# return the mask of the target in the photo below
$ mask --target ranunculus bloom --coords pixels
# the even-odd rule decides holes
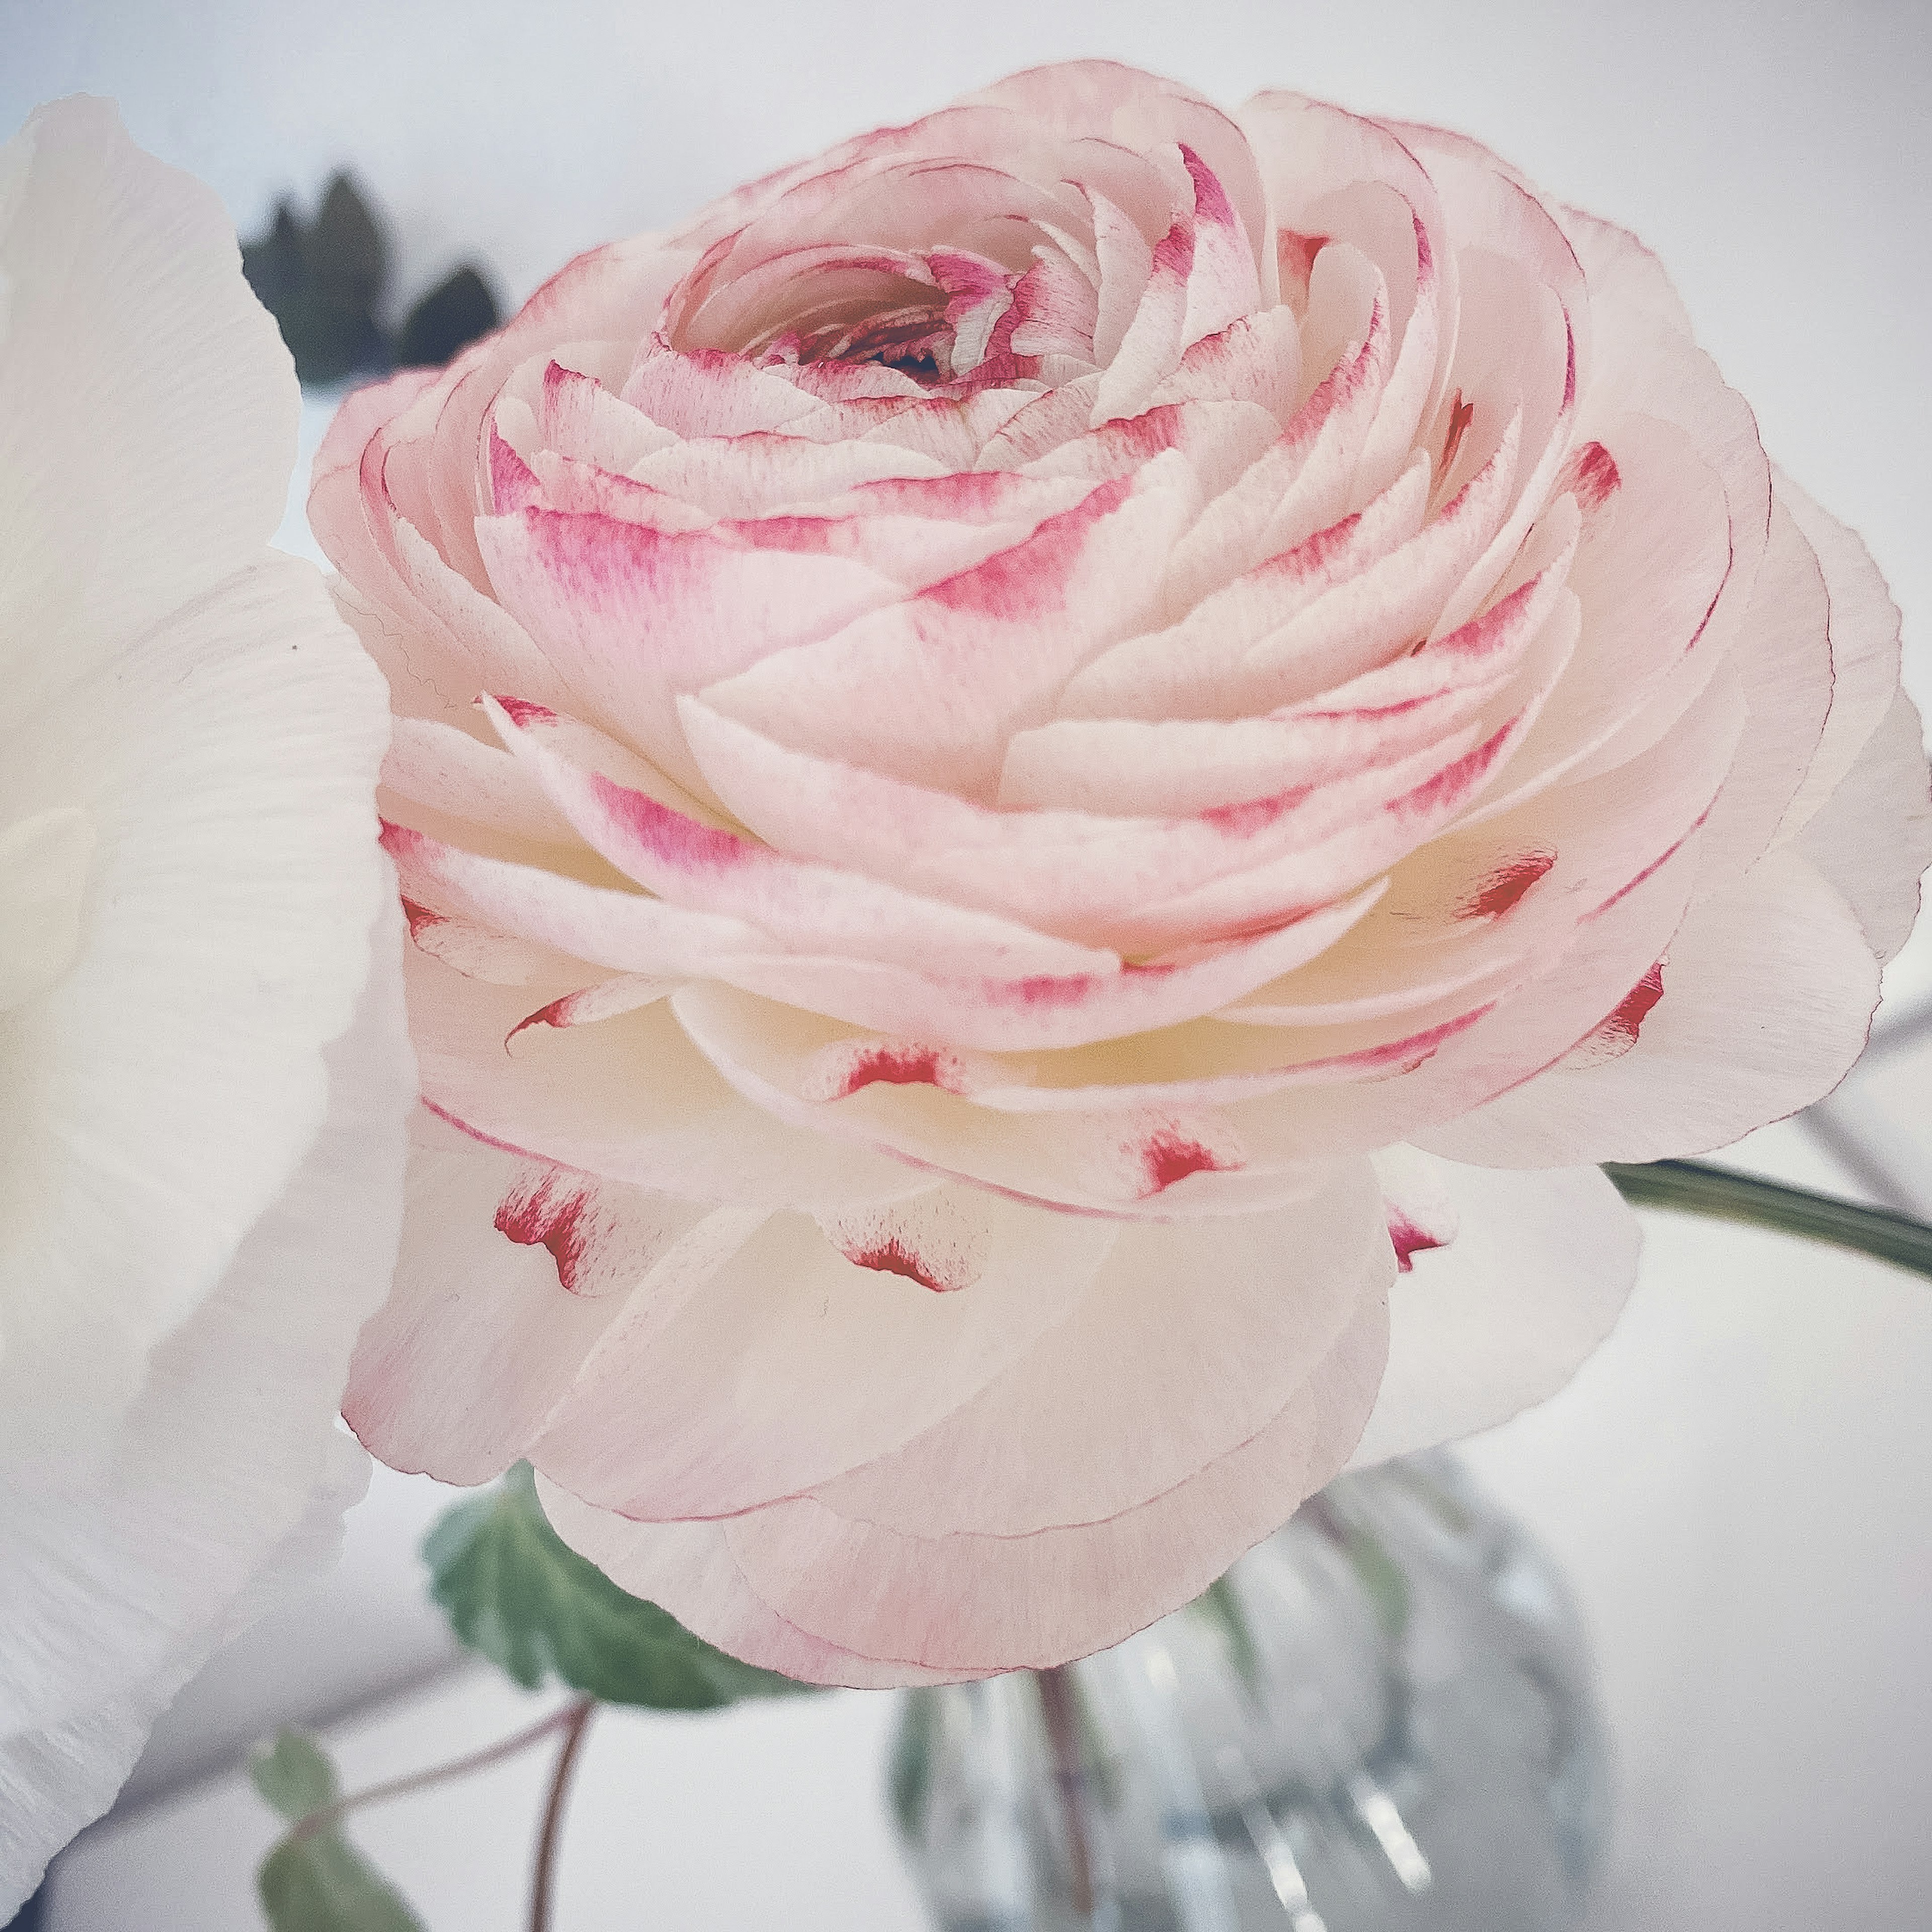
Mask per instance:
[[[0,154],[0,652],[8,697],[0,735],[0,1923],[33,1888],[48,1855],[111,1801],[158,1713],[220,1638],[262,1609],[278,1586],[324,1560],[367,1463],[334,1421],[356,1329],[386,1290],[399,1231],[410,1082],[388,880],[370,796],[388,731],[381,682],[310,566],[268,550],[286,499],[299,400],[287,353],[242,280],[233,232],[214,194],[134,148],[106,103],[75,100],[41,111]]]
[[[1471,141],[1265,94],[1233,120],[1182,88],[1116,66],[1047,68],[749,187],[691,224],[580,256],[444,375],[408,374],[350,403],[323,454],[312,512],[398,713],[386,807],[413,929],[410,1010],[428,1102],[397,1292],[359,1344],[348,1414],[386,1460],[472,1483],[529,1456],[560,1531],[619,1580],[731,1650],[800,1676],[868,1684],[1041,1664],[1108,1643],[1196,1592],[1342,1465],[1493,1421],[1556,1386],[1609,1326],[1632,1277],[1635,1225],[1593,1162],[1706,1149],[1819,1096],[1852,1062],[1926,856],[1925,770],[1885,595],[1857,542],[1780,481],[1651,257],[1624,232],[1553,206]]]

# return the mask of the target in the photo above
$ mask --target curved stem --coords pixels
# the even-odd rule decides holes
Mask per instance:
[[[523,1730],[476,1752],[424,1770],[408,1774],[349,1795],[301,1819],[291,1828],[290,1838],[300,1841],[331,1827],[349,1812],[394,1798],[406,1796],[485,1769],[524,1750],[574,1720],[579,1711],[591,1702],[588,1699],[574,1701]]]
[[[577,1758],[596,1708],[595,1700],[586,1696],[570,1707],[542,1820],[533,1870],[529,1932],[548,1932],[550,1924],[554,1870],[569,1785]]]
[[[1932,1227],[1905,1215],[1766,1180],[1696,1161],[1666,1160],[1640,1165],[1604,1163],[1604,1172],[1633,1204],[1694,1214],[1769,1228],[1852,1250],[1932,1279]]]

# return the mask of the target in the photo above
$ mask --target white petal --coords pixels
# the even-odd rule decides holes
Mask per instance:
[[[1495,1425],[1560,1388],[1612,1327],[1634,1282],[1640,1237],[1635,1217],[1608,1180],[1594,1167],[1526,1174],[1436,1162],[1427,1162],[1455,1208],[1458,1226],[1452,1240],[1412,1253],[1412,1268],[1399,1276],[1391,1295],[1389,1357],[1376,1404],[1349,1466],[1370,1464]]]
[[[280,1197],[242,1240],[218,1282],[154,1354],[134,1406],[79,1455],[14,1457],[0,1472],[0,1622],[7,1630],[0,1681],[0,1911],[31,1890],[46,1858],[110,1802],[159,1710],[214,1648],[268,1606],[281,1589],[332,1558],[333,1525],[362,1490],[364,1460],[340,1434],[335,1419],[356,1333],[386,1290],[401,1226],[404,1132],[412,1084],[397,963],[401,925],[392,909],[380,928],[380,959],[352,1028],[325,1052],[327,1116]]]

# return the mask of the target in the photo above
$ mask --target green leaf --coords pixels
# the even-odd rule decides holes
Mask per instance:
[[[918,1688],[907,1692],[891,1745],[887,1767],[887,1784],[890,1804],[902,1835],[909,1839],[916,1837],[922,1821],[931,1786],[934,1757],[940,1734],[942,1718],[937,1693],[930,1688]]]
[[[398,340],[394,357],[398,367],[442,366],[469,344],[496,328],[500,319],[496,302],[487,284],[476,268],[464,264],[424,297],[411,309]]]
[[[373,215],[350,176],[340,172],[330,181],[314,222],[304,238],[304,250],[310,284],[328,298],[366,313],[373,310],[380,296],[387,273],[386,250]]]
[[[262,1798],[290,1822],[296,1822],[337,1802],[341,1793],[332,1763],[310,1736],[286,1728],[278,1733],[271,1744],[256,1748],[247,1767],[252,1782]]]
[[[748,1697],[784,1696],[818,1689],[740,1662],[696,1638],[662,1608],[628,1595],[564,1544],[543,1516],[530,1466],[519,1463],[494,1490],[454,1506],[434,1527],[423,1546],[434,1595],[463,1642],[494,1662],[520,1685],[534,1689],[548,1677],[605,1702],[665,1709],[706,1710]]]
[[[250,1755],[249,1777],[264,1801],[296,1826],[271,1850],[257,1873],[257,1891],[272,1932],[424,1932],[421,1922],[400,1894],[370,1866],[334,1821],[304,1826],[303,1822],[340,1802],[340,1784],[332,1763],[312,1737],[286,1729]]]
[[[1628,1200],[1636,1204],[1696,1214],[1772,1229],[1858,1251],[1932,1279],[1932,1228],[1909,1216],[1765,1180],[1702,1162],[1672,1160],[1643,1164],[1605,1163],[1604,1172]]]
[[[257,1874],[257,1891],[265,1915],[273,1932],[424,1932],[421,1922],[399,1892],[379,1874],[337,1828],[328,1828],[307,1837],[292,1832],[281,1840],[265,1860]]]

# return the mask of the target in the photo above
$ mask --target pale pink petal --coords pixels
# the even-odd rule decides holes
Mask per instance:
[[[1280,790],[1170,818],[1124,817],[1071,811],[998,811],[849,766],[794,752],[693,702],[684,708],[686,731],[710,783],[753,830],[802,854],[840,852],[848,863],[958,905],[976,906],[1088,944],[1153,956],[1182,945],[1262,934],[1346,896],[1455,814],[1508,745],[1508,731],[1478,746],[1473,729],[1454,728],[1422,748],[1318,788],[1292,774]]]
[[[1388,1360],[1373,1412],[1350,1464],[1358,1468],[1492,1426],[1559,1389],[1610,1330],[1634,1282],[1640,1238],[1636,1218],[1600,1172],[1586,1166],[1526,1174],[1459,1166],[1404,1151],[1407,1160],[1425,1162],[1455,1208],[1454,1238],[1412,1251],[1411,1269],[1398,1276],[1391,1294]]]
[[[344,1414],[362,1442],[390,1466],[464,1485],[490,1480],[524,1454],[602,1336],[663,1258],[717,1211],[502,1154],[427,1117],[418,1125],[410,1161],[406,1234],[390,1298],[362,1329],[351,1366]]]
[[[733,1655],[760,1660],[765,1666],[803,1682],[875,1690],[956,1680],[958,1674],[863,1656],[809,1634],[778,1615],[746,1584],[722,1522],[642,1524],[584,1503],[539,1474],[537,1489],[546,1514],[563,1539],[636,1596],[660,1602],[674,1592],[712,1606],[709,1640]]]
[[[1401,349],[1364,462],[1372,482],[1385,466],[1406,460],[1418,427],[1433,413],[1447,376],[1445,350],[1453,346],[1459,301],[1456,256],[1435,185],[1414,156],[1389,130],[1376,122],[1292,94],[1270,92],[1256,96],[1240,112],[1272,195],[1274,219],[1284,237],[1316,252],[1331,242],[1348,242],[1368,251],[1382,271],[1389,290]]]
[[[1798,832],[1794,846],[1849,903],[1880,964],[1888,963],[1906,943],[1922,906],[1922,877],[1932,862],[1932,820],[1923,730],[1918,711],[1901,691],[1834,792]]]
[[[1028,541],[953,578],[850,625],[825,641],[770,652],[751,669],[704,691],[706,703],[779,741],[915,782],[990,796],[1006,737],[1016,729],[1042,720],[1066,677],[1100,649],[1148,621],[1169,548],[1195,506],[1185,460],[1172,452],[1153,460],[1133,478],[1099,484],[1079,507],[1048,520]]]
[[[1821,1097],[1844,1075],[1863,1048],[1878,992],[1878,966],[1849,907],[1805,861],[1788,850],[1769,854],[1730,890],[1698,902],[1662,952],[1661,993],[1634,1017],[1625,1051],[1581,1065],[1560,1064],[1488,1106],[1418,1137],[1422,1144],[1454,1157],[1490,1165],[1562,1166],[1582,1160],[1641,1161],[1714,1149]]]
[[[958,1676],[1018,1666],[1040,1667],[1108,1646],[1192,1598],[1326,1480],[1348,1454],[1370,1406],[1386,1347],[1385,1270],[1393,1265],[1378,1227],[1372,1258],[1324,1256],[1333,1266],[1358,1269],[1359,1301],[1348,1325],[1282,1409],[1238,1447],[1160,1496],[1110,1518],[1018,1536],[921,1535],[847,1519],[812,1498],[782,1503],[728,1521],[724,1534],[739,1574],[693,1576],[659,1570],[652,1578],[660,1601],[701,1635],[730,1628],[741,1645],[760,1629],[736,1600],[748,1588],[770,1612],[828,1643],[885,1664],[906,1664]],[[616,1551],[606,1553],[620,1583],[637,1574]],[[1138,1431],[1138,1419],[1115,1412],[1122,1424]],[[854,1575],[867,1580],[861,1592],[848,1587]]]
[[[687,1198],[774,1206],[890,1200],[928,1184],[912,1167],[796,1130],[742,1100],[697,1052],[662,1001],[584,1028],[531,1029],[506,1046],[534,1004],[527,989],[493,986],[461,975],[413,950],[405,965],[410,985],[411,1033],[418,1058],[424,1102],[441,1118],[499,1150]]]
[[[1429,487],[1429,466],[1420,460],[1373,500],[1208,592],[1171,625],[1131,636],[1096,658],[1070,681],[1059,703],[1063,716],[1160,718],[1240,716],[1246,689],[1244,676],[1250,651],[1288,628],[1302,612],[1411,543],[1421,532]]]
[[[831,634],[856,614],[892,603],[902,594],[896,581],[859,560],[796,548],[759,548],[706,531],[665,532],[604,516],[563,514],[532,508],[513,517],[483,518],[478,528],[497,592],[556,670],[529,689],[506,676],[476,688],[527,696],[556,708],[584,710],[687,785],[695,780],[676,724],[675,699],[791,645]],[[561,700],[540,687],[560,675],[575,701]]]
[[[854,870],[798,862],[768,847],[704,824],[644,791],[607,778],[570,755],[574,746],[548,729],[550,717],[489,700],[486,706],[507,746],[530,766],[547,794],[588,844],[630,878],[684,908],[749,922],[786,950],[832,953],[923,969],[938,959],[953,974],[1104,971],[1114,963],[1111,956],[1046,936],[1029,927],[935,898],[920,896]]]
[[[968,1534],[1012,1537],[1105,1520],[1168,1492],[1256,1434],[1304,1389],[1360,1306],[1388,1278],[1375,1214],[1378,1194],[1364,1162],[1325,1172],[1302,1200],[1270,1212],[1214,1220],[1123,1228],[1086,1289],[982,1392],[894,1453],[816,1488],[818,1500],[842,1516],[917,1536]],[[1176,1300],[1186,1303],[1187,1322],[1175,1322]],[[1141,1419],[1159,1414],[1161,1427],[1144,1427]]]
[[[1774,500],[1769,543],[1728,667],[1738,680],[1748,712],[1745,730],[1706,832],[1703,892],[1716,892],[1730,879],[1742,876],[1772,844],[1819,752],[1834,699],[1834,674],[1829,654],[1818,647],[1832,609],[1816,557],[1782,501]]]
[[[732,1085],[755,1106],[810,1132],[896,1156],[931,1172],[973,1180],[1007,1196],[1114,1217],[1140,1220],[1245,1214],[1304,1197],[1312,1183],[1306,1154],[1255,1161],[1226,1114],[1172,1088],[1062,1090],[1057,1094],[1022,1084],[1028,1069],[1008,1061],[960,1071],[956,1055],[911,1034],[881,1039],[717,986],[686,987],[674,998],[674,1009],[686,1033]],[[1027,1108],[1026,1101],[1058,1098],[1064,1107]],[[863,1071],[874,1063],[896,1070],[880,1078]]]
[[[576,842],[574,832],[523,766],[500,746],[439,720],[398,717],[382,770],[383,784],[396,793],[450,817],[526,842],[562,845]]]
[[[1181,343],[1184,350],[1250,314],[1260,306],[1262,293],[1255,239],[1250,237],[1219,176],[1201,156],[1184,143],[1180,149],[1194,186],[1193,247]]]
[[[586,1501],[643,1520],[721,1516],[770,1503],[891,1452],[956,1411],[1028,1352],[1073,1306],[1119,1238],[1108,1222],[1025,1208],[974,1189],[935,1188],[906,1201],[830,1216],[774,1215],[673,1304],[640,1293],[560,1403],[528,1452],[539,1471]]]
[[[1783,829],[1787,836],[1804,823],[1850,771],[1862,747],[1886,716],[1897,690],[1900,659],[1900,614],[1862,541],[1781,475],[1778,479],[1778,495],[1816,556],[1829,599],[1832,694],[1823,734]]]

